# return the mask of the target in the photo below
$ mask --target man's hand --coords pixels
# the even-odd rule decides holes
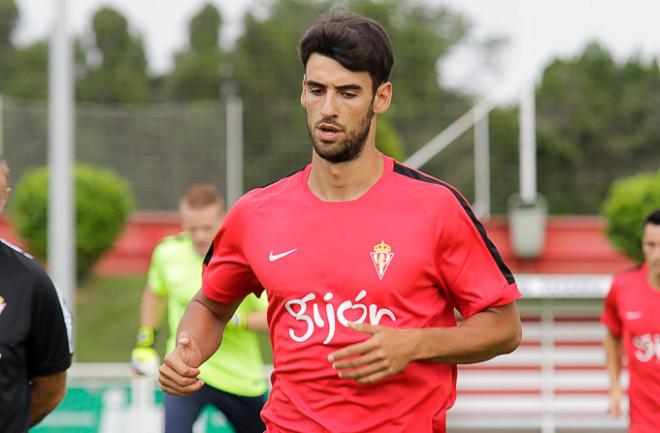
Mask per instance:
[[[185,332],[181,332],[178,337],[177,344],[174,350],[165,357],[163,365],[159,369],[159,380],[163,391],[176,396],[185,396],[200,389],[205,384],[200,380],[196,378],[200,373],[199,367],[202,360],[201,352],[193,340]]]
[[[611,387],[609,393],[609,400],[608,413],[614,417],[618,417],[622,415],[621,404],[623,397],[623,390],[619,387]]]
[[[328,359],[335,369],[339,370],[339,378],[354,378],[357,382],[366,384],[373,383],[396,374],[404,370],[408,363],[414,359],[414,353],[416,345],[415,329],[395,329],[377,325],[361,324],[348,324],[351,328],[359,332],[373,335],[368,340],[348,346],[329,355]]]

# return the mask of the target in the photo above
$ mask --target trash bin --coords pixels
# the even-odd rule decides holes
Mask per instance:
[[[527,259],[532,259],[540,256],[544,247],[546,226],[548,210],[546,199],[542,195],[537,195],[536,200],[532,202],[522,201],[519,195],[512,195],[508,202],[508,218],[510,238],[512,247],[515,254],[518,258]]]

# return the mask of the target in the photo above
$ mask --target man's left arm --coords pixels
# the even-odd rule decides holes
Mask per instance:
[[[367,324],[355,324],[349,325],[357,331],[373,335],[368,340],[348,346],[331,354],[328,359],[338,371],[340,377],[353,378],[361,383],[372,383],[401,372],[411,361],[426,361],[456,364],[481,362],[501,354],[510,353],[518,347],[523,336],[519,316],[515,302],[506,305],[487,308],[471,316],[458,327],[445,327],[399,329]]]
[[[50,375],[40,376],[32,378],[31,383],[31,399],[30,428],[38,423],[56,407],[62,400],[66,393],[66,371],[62,371]]]

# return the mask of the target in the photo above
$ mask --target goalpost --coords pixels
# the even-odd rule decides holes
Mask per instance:
[[[414,168],[420,168],[432,158],[441,152],[471,128],[474,127],[474,164],[475,200],[473,205],[475,212],[479,218],[489,217],[491,212],[490,159],[489,128],[489,120],[488,116],[494,106],[489,100],[482,100],[409,157],[404,163]]]

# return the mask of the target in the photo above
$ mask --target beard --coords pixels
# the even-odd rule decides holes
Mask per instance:
[[[314,128],[307,121],[307,129],[315,152],[322,158],[333,163],[339,163],[351,161],[357,158],[361,153],[363,149],[370,131],[371,123],[374,114],[371,105],[368,111],[364,117],[359,121],[355,129],[351,131],[345,131],[347,137],[343,140],[330,143],[315,138],[313,133],[322,123],[333,125],[343,129],[333,118],[324,118],[317,122]]]

